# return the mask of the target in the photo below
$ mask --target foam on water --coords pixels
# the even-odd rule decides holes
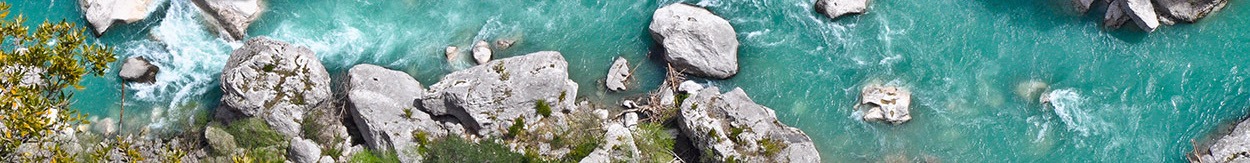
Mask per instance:
[[[124,43],[122,56],[140,56],[150,59],[154,65],[160,68],[160,72],[156,77],[156,81],[150,84],[136,83],[128,84],[127,88],[135,91],[132,99],[139,100],[133,102],[150,103],[164,103],[151,108],[153,113],[163,113],[168,112],[175,116],[155,116],[179,120],[183,119],[194,112],[203,110],[199,108],[182,108],[190,102],[197,102],[207,92],[215,88],[218,76],[228,57],[232,46],[238,46],[219,38],[214,34],[208,31],[198,7],[188,1],[171,1],[169,7],[160,23],[150,30],[150,38],[130,41]],[[152,127],[159,127],[172,120],[153,120]],[[164,111],[170,108],[180,108],[175,111]],[[138,104],[126,104],[130,105],[143,106]]]
[[[1095,115],[1093,115],[1084,105],[1085,99],[1076,91],[1069,88],[1067,89],[1060,89],[1047,93],[1054,112],[1067,127],[1067,129],[1074,131],[1079,132],[1081,136],[1090,136],[1090,134],[1098,134],[1102,125],[1106,125]]]

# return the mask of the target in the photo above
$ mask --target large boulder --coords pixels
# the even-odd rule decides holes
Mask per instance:
[[[152,64],[146,59],[142,57],[129,57],[123,64],[119,72],[119,77],[124,81],[132,82],[149,83],[154,82],[156,74],[159,72],[159,68]]]
[[[739,68],[737,60],[739,42],[735,31],[728,21],[703,8],[681,3],[677,3],[662,7],[655,11],[649,29],[654,39],[665,48],[665,58],[674,68],[693,75],[712,78],[723,79],[729,78],[736,74]]]
[[[1250,162],[1250,157],[1246,156],[1246,151],[1250,151],[1250,125],[1249,121],[1242,121],[1233,129],[1231,133],[1220,138],[1208,148],[1194,150],[1196,151],[1202,151],[1198,153],[1193,153],[1196,158],[1190,158],[1190,161],[1204,163],[1209,162],[1213,163],[1218,162]]]
[[[1125,11],[1130,19],[1134,21],[1140,29],[1149,32],[1153,32],[1160,24],[1158,15],[1156,14],[1152,4],[1151,4],[1150,0],[1119,0],[1118,2],[1122,3],[1121,6],[1123,11]]]
[[[286,156],[288,160],[295,162],[306,163],[317,162],[321,157],[321,150],[319,146],[311,140],[299,138],[289,141],[289,148]]]
[[[1125,7],[1122,7],[1124,3],[1120,3],[1119,1],[1125,1],[1123,0],[1110,0],[1110,3],[1108,3],[1107,11],[1105,13],[1103,21],[1103,27],[1110,29],[1117,29],[1121,27],[1126,21],[1127,23],[1129,19],[1126,12],[1122,9]]]
[[[844,15],[855,14],[862,14],[866,12],[869,4],[871,0],[817,0],[814,6],[818,12],[823,14],[832,19],[835,19],[839,17]]]
[[[388,69],[375,65],[363,64],[355,66],[349,70],[347,83],[349,107],[348,112],[362,137],[366,146],[374,150],[395,151],[399,153],[415,153],[418,138],[429,140],[445,135],[449,132],[430,115],[413,108],[412,103],[424,93],[420,83],[406,73]],[[420,162],[419,156],[410,154],[401,154],[399,159],[410,162]]]
[[[150,15],[151,11],[155,6],[153,0],[79,0],[79,6],[88,22],[93,28],[94,33],[98,36],[102,35],[110,26],[117,22],[132,23],[144,19]]]
[[[622,57],[618,57],[613,63],[610,68],[608,74],[606,78],[605,85],[609,90],[614,91],[622,91],[626,90],[625,81],[630,74],[630,71],[628,65],[628,61]]]
[[[490,137],[499,137],[507,133],[506,129],[517,119],[522,119],[526,126],[533,127],[545,118],[551,118],[558,123],[563,116],[574,109],[574,97],[577,93],[577,84],[568,78],[567,63],[559,52],[545,51],[520,56],[494,60],[487,63],[451,73],[443,77],[441,81],[430,86],[425,96],[420,99],[421,110],[434,116],[451,116],[456,118],[469,133]]]
[[[330,77],[313,52],[306,48],[262,37],[246,41],[242,48],[236,50],[232,53],[225,66],[221,77],[223,93],[222,100],[226,111],[249,117],[259,117],[263,119],[275,130],[289,137],[298,137],[302,120],[306,112],[315,106],[330,98]]]
[[[1074,6],[1075,6],[1077,11],[1081,13],[1086,13],[1092,7],[1093,7],[1095,1],[1102,1],[1100,0],[1073,0]]]
[[[721,162],[733,159],[743,162],[820,162],[820,157],[812,140],[802,131],[796,128],[789,127],[779,122],[773,110],[752,101],[742,89],[738,88],[721,95],[717,87],[710,87],[702,90],[688,98],[681,104],[680,108],[678,125],[683,135],[687,135],[695,146],[705,151],[711,151],[713,155],[708,157],[717,159],[712,161]]]
[[[490,48],[490,44],[485,41],[477,41],[472,50],[473,56],[477,64],[484,64],[490,60],[492,56],[492,52]]]
[[[909,111],[911,96],[909,91],[896,87],[871,84],[864,87],[862,91],[860,102],[857,106],[862,113],[862,118],[866,121],[885,121],[895,124],[899,124],[910,120],[911,118]]]
[[[193,0],[193,2],[214,19],[212,22],[229,36],[227,39],[232,40],[241,40],[246,36],[246,32],[250,24],[259,18],[264,9],[263,2],[259,0]]]
[[[1227,4],[1228,0],[1153,0],[1154,7],[1155,7],[1161,17],[1170,19],[1174,21],[1193,23],[1206,16],[1211,12],[1218,10]]]

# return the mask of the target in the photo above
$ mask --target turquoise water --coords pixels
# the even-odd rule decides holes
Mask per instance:
[[[1168,26],[1148,35],[1131,29],[1109,31],[1100,28],[1101,12],[1081,14],[1068,10],[1067,0],[1015,1],[983,0],[874,1],[869,14],[831,20],[812,11],[812,0],[686,1],[704,6],[731,21],[740,39],[740,73],[731,79],[704,81],[723,88],[742,87],[755,101],[775,109],[782,122],[805,131],[815,140],[825,162],[862,162],[899,158],[916,161],[931,159],[954,162],[1180,162],[1191,148],[1190,142],[1248,114],[1250,46],[1250,13],[1245,8],[1250,2],[1232,0],[1226,8],[1195,24]],[[581,85],[579,98],[607,103],[653,90],[663,75],[660,60],[648,53],[656,47],[646,30],[652,12],[659,6],[679,1],[424,1],[283,1],[273,0],[264,16],[249,29],[249,36],[267,36],[305,46],[315,51],[332,74],[340,74],[352,65],[368,62],[407,72],[427,86],[446,74],[472,65],[467,57],[448,64],[441,53],[448,44],[466,49],[474,40],[519,39],[517,46],[496,52],[497,58],[544,50],[560,50],[570,62],[571,77]],[[117,47],[121,56],[148,56],[163,68],[156,84],[131,84],[126,87],[126,122],[154,129],[174,130],[194,114],[215,107],[220,96],[218,76],[230,51],[241,44],[221,40],[204,26],[198,10],[186,0],[168,0],[146,21],[114,27],[99,42]],[[861,85],[875,82],[897,84],[913,90],[912,121],[898,126],[858,121],[852,108]],[[120,112],[121,89],[114,69],[108,77],[89,79],[73,105],[98,117],[113,117]],[[36,20],[65,20],[85,24],[73,0],[12,2],[15,11]],[[604,93],[601,82],[613,57],[623,56],[637,66],[634,90],[622,93]],[[1045,107],[1032,98],[1017,96],[1017,86],[1032,80],[1048,83],[1055,107]]]

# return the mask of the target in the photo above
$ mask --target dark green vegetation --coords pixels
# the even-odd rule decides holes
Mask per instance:
[[[537,100],[535,104],[535,108],[538,114],[543,116],[544,117],[550,117],[552,113],[551,105],[547,103],[546,100]]]
[[[355,163],[398,163],[399,161],[396,152],[382,152],[371,150],[366,150],[358,152],[352,156],[348,162]]]
[[[506,146],[489,140],[480,141],[479,143],[474,143],[455,136],[449,136],[449,137],[436,141],[432,144],[427,145],[428,152],[424,154],[426,158],[425,162],[434,163],[484,163],[488,162],[495,163],[536,162],[545,162],[540,159],[530,156],[524,155],[510,151]]]
[[[263,162],[271,163],[284,161],[288,143],[285,137],[281,134],[273,130],[261,119],[253,117],[234,121],[221,128],[234,137],[239,147],[243,152],[240,154],[231,156],[236,162],[240,161]],[[221,124],[214,123],[209,126],[221,127]]]
[[[644,162],[668,162],[674,160],[674,155],[673,151],[675,147],[676,142],[674,137],[664,130],[668,129],[661,124],[653,123],[640,123],[635,134],[636,145],[645,158]]]

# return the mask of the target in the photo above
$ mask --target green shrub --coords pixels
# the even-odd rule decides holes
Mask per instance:
[[[591,141],[586,141],[579,143],[576,147],[572,148],[572,151],[566,155],[564,160],[569,161],[575,161],[580,160],[584,158],[594,151],[601,143],[597,140],[589,140]]]
[[[774,156],[779,152],[784,149],[787,148],[787,144],[784,143],[779,140],[768,138],[764,138],[766,139],[761,139],[758,143],[764,148],[763,153],[764,155],[769,156]]]
[[[284,146],[287,144],[284,136],[280,133],[269,128],[269,126],[261,119],[253,117],[234,121],[225,128],[226,131],[238,139],[236,139],[240,147],[247,148],[258,148],[274,146]]]
[[[544,100],[537,100],[535,104],[536,105],[535,107],[536,109],[538,114],[543,116],[544,117],[549,117],[552,113],[551,106]]]
[[[351,157],[348,162],[355,163],[396,163],[400,162],[395,152],[382,152],[371,150],[366,150],[358,152]]]
[[[682,102],[690,96],[690,94],[684,93],[678,93],[677,95],[676,93],[674,100],[674,104],[679,107],[684,103]]]
[[[525,122],[524,118],[523,117],[519,117],[515,119],[513,124],[512,125],[508,127],[508,133],[506,133],[506,136],[510,138],[515,138],[520,135],[522,134],[524,128]]]
[[[525,162],[534,162],[541,161],[533,158],[528,158],[521,154],[510,151],[505,145],[499,144],[489,140],[484,140],[479,143],[473,143],[455,136],[449,136],[439,141],[435,141],[427,147],[429,151],[423,154],[426,158],[425,162],[432,163],[477,163],[481,162],[502,163]]]
[[[674,160],[673,151],[675,148],[675,141],[674,137],[664,130],[667,130],[662,124],[656,123],[643,123],[638,126],[636,145],[637,143],[639,150],[643,152],[643,156],[647,159],[643,162],[668,162]]]
[[[47,146],[29,144],[51,143],[59,141],[56,132],[70,129],[80,124],[88,124],[84,115],[78,113],[79,108],[71,108],[76,90],[86,89],[79,83],[88,75],[103,76],[110,63],[117,60],[112,48],[100,45],[88,39],[84,28],[67,21],[53,22],[26,23],[25,17],[18,13],[10,14],[8,1],[0,2],[0,89],[4,90],[0,95],[0,126],[6,126],[0,133],[0,157],[7,161],[18,162],[55,162],[72,160],[74,156],[57,145]],[[18,147],[26,145],[51,153],[30,155],[26,154],[18,155]],[[39,76],[34,80],[21,80],[30,76]],[[36,24],[34,30],[25,25]],[[107,107],[112,104],[101,104],[97,107]]]

